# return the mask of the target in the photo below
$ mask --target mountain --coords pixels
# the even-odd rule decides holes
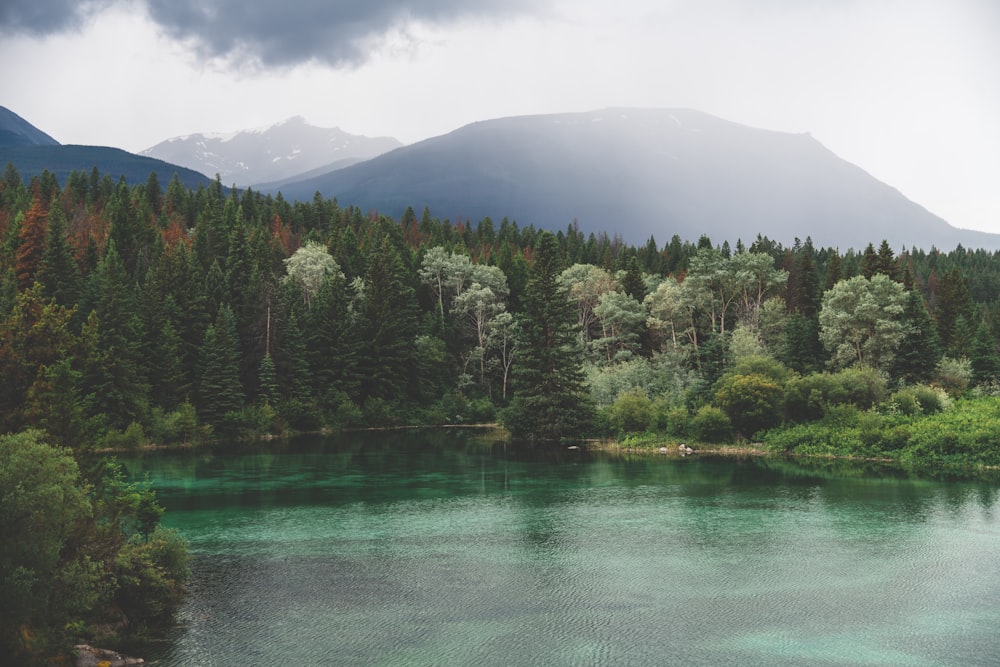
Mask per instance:
[[[56,140],[32,125],[16,114],[5,107],[0,106],[0,147],[45,146],[55,146],[59,144]]]
[[[284,182],[296,176],[319,169],[329,172],[350,161],[366,160],[401,146],[401,141],[388,137],[374,138],[350,134],[338,128],[321,128],[308,124],[302,117],[295,117],[267,128],[248,130],[227,134],[197,134],[169,139],[141,152],[141,154],[185,166],[211,176],[218,174],[225,185],[235,184],[242,187],[272,182]]]
[[[90,172],[95,166],[101,174],[117,179],[123,175],[130,184],[146,183],[151,172],[155,172],[163,187],[176,174],[183,185],[193,189],[211,182],[206,176],[189,169],[148,157],[135,155],[116,148],[95,146],[62,145],[48,135],[8,109],[0,106],[0,168],[12,163],[25,183],[46,170],[55,175],[60,184],[64,184],[72,171]]]
[[[334,172],[281,187],[286,199],[311,199],[316,190],[341,202],[398,216],[410,205],[419,213],[426,205],[436,217],[477,221],[487,216],[497,220],[506,216],[520,224],[558,230],[575,220],[584,231],[620,234],[625,241],[639,245],[653,235],[662,246],[675,234],[690,241],[705,233],[716,243],[741,239],[748,244],[761,234],[787,245],[810,236],[816,245],[859,249],[886,238],[894,246],[951,249],[960,243],[968,247],[1000,248],[1000,235],[958,230],[855,165],[841,159],[810,136],[754,129],[693,110],[608,109],[596,112],[513,117],[479,122]]]
[[[130,185],[146,183],[151,172],[156,172],[161,186],[165,187],[175,174],[186,188],[197,189],[198,185],[207,186],[213,182],[203,174],[153,158],[132,154],[117,148],[94,146],[68,145],[44,146],[0,147],[0,165],[14,164],[25,183],[46,170],[54,174],[60,184],[65,184],[71,171],[89,172],[96,167],[102,176],[109,176],[116,180],[123,176]]]

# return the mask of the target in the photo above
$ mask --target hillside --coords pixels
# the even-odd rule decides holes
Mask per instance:
[[[5,107],[0,106],[0,147],[49,146],[59,145],[57,141]]]
[[[0,147],[0,165],[13,164],[26,182],[44,170],[54,174],[60,183],[64,184],[72,170],[90,172],[95,166],[102,175],[108,175],[115,179],[124,176],[129,184],[144,183],[154,170],[161,184],[165,184],[176,174],[185,187],[195,189],[200,185],[207,185],[212,182],[208,177],[192,170],[152,158],[133,154],[116,148],[94,146],[56,145],[43,146]]]
[[[515,117],[479,122],[334,172],[283,186],[281,192],[287,199],[311,199],[316,190],[343,203],[399,216],[407,206],[429,207],[434,215],[454,219],[508,218],[549,229],[561,229],[576,219],[583,230],[619,234],[628,242],[642,243],[652,235],[662,244],[675,234],[686,240],[708,234],[716,243],[754,240],[759,233],[788,245],[809,235],[817,245],[861,248],[887,238],[894,247],[952,248],[959,244],[993,249],[1000,247],[1000,236],[957,229],[851,163],[844,161],[807,134],[792,134],[754,129],[691,110],[609,109],[597,112]]]
[[[169,139],[141,152],[141,154],[184,166],[213,177],[218,174],[224,184],[244,187],[303,178],[318,171],[330,172],[344,165],[369,159],[401,146],[399,141],[390,137],[370,137],[350,134],[338,128],[321,128],[309,124],[300,116],[269,127],[226,134],[197,134]]]

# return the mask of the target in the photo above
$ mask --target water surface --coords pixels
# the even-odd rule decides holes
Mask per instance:
[[[167,510],[163,523],[180,531],[191,542],[193,575],[188,599],[168,637],[144,649],[146,659],[160,665],[722,665],[996,665],[1000,660],[1000,486],[996,482],[929,479],[886,470],[808,467],[771,459],[643,456],[630,459],[575,452],[516,452],[455,431],[303,439],[221,453],[162,453],[124,461],[129,475],[150,475]]]

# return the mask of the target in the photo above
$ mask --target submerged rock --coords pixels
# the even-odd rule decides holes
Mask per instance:
[[[83,644],[74,647],[75,657],[75,667],[121,667],[145,664],[143,659],[125,656],[111,650],[98,648]]]

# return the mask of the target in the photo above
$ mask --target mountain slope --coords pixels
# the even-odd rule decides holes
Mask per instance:
[[[130,185],[145,183],[151,172],[156,172],[159,181],[164,188],[175,173],[184,186],[195,189],[200,185],[209,185],[212,181],[204,175],[189,169],[144,156],[138,156],[116,148],[92,146],[57,145],[44,146],[0,147],[0,165],[13,163],[25,182],[47,170],[55,175],[60,184],[65,184],[68,176],[73,170],[89,173],[95,166],[101,174],[110,176],[116,180],[123,175]]]
[[[957,243],[975,247],[1000,248],[1000,235],[958,230],[807,136],[754,129],[691,110],[609,109],[597,112],[506,118],[476,123],[323,176],[283,186],[282,193],[288,199],[310,199],[316,190],[345,204],[400,215],[407,205],[419,210],[428,205],[434,215],[455,219],[508,218],[543,228],[561,229],[575,219],[585,231],[619,233],[627,242],[642,243],[652,235],[662,244],[675,234],[692,241],[707,233],[715,243],[740,239],[749,244],[759,233],[786,244],[810,235],[817,245],[861,248],[887,238],[893,246],[953,248]]]
[[[301,117],[296,117],[267,128],[226,134],[197,134],[167,140],[141,152],[141,154],[185,166],[211,176],[219,174],[223,183],[241,186],[256,186],[263,183],[286,181],[293,177],[325,167],[327,172],[337,168],[336,164],[348,160],[358,161],[372,158],[402,145],[398,140],[387,137],[373,138],[346,133],[338,128],[321,128],[310,125]]]
[[[5,107],[0,106],[0,147],[45,146],[54,146],[59,145],[57,141]]]

